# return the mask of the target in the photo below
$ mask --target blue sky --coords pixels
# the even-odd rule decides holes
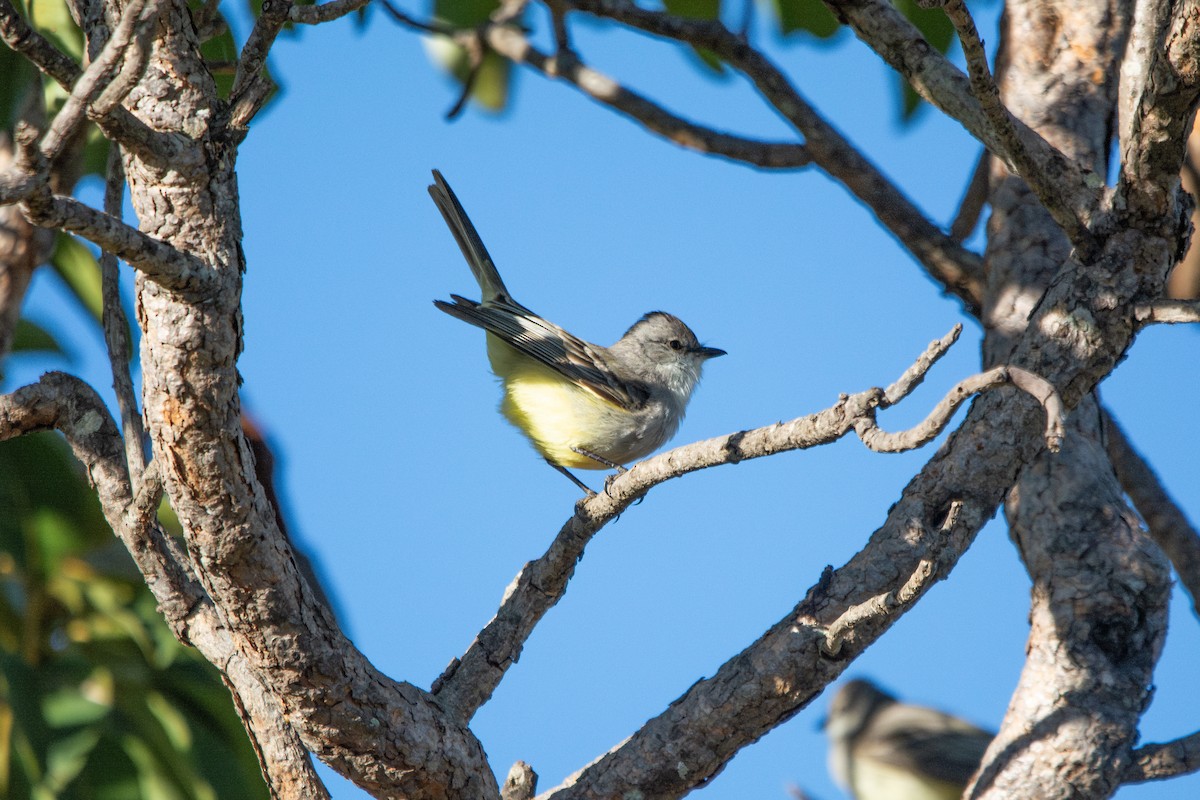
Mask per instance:
[[[450,180],[518,300],[587,339],[607,345],[647,310],[670,310],[728,356],[709,364],[676,444],[791,418],[829,406],[839,395],[894,381],[930,340],[965,321],[965,335],[911,399],[880,417],[891,430],[915,424],[950,385],[977,370],[980,332],[846,192],[817,171],[767,173],[677,149],[558,83],[518,74],[510,111],[498,117],[470,109],[454,123],[443,120],[457,90],[429,65],[419,38],[374,12],[362,31],[346,20],[277,42],[271,62],[286,91],[253,126],[239,158],[246,254],[244,398],[277,449],[282,494],[297,534],[319,562],[355,643],[387,674],[425,687],[468,646],[523,563],[540,555],[571,511],[578,490],[546,466],[495,410],[500,395],[487,369],[482,333],[436,311],[430,300],[477,289],[425,188],[435,166]],[[840,565],[859,549],[935,446],[902,455],[875,455],[850,438],[825,448],[710,470],[662,486],[594,538],[563,601],[548,614],[474,726],[501,777],[517,758],[532,763],[547,790],[620,741],[787,613],[828,564]],[[846,673],[873,677],[904,698],[944,707],[986,726],[998,725],[1022,665],[1030,587],[1002,523],[991,523],[957,569]],[[980,149],[958,126],[927,109],[913,126],[900,125],[894,78],[861,44],[782,43],[763,36],[802,92],[935,219],[950,220]],[[1200,392],[1197,331],[1162,327],[1146,331],[1101,391],[1106,402],[1194,520],[1200,519],[1195,460],[1200,434],[1186,413]],[[579,24],[575,42],[590,63],[689,117],[749,135],[788,138],[788,131],[742,80],[708,81],[679,47]],[[828,702],[825,697],[739,755],[701,795],[706,798],[783,800],[790,782],[825,800],[841,797],[825,771],[825,742],[815,727]],[[1143,736],[1160,741],[1193,731],[1200,719],[1200,698],[1191,690],[1200,637],[1186,598],[1177,591],[1172,624]],[[28,313],[72,342],[71,368],[107,390],[106,363],[81,314],[44,270],[29,300]],[[1122,800],[1180,797],[1200,791],[1195,776],[1166,784],[1121,789]],[[32,378],[45,364],[19,360],[7,385]],[[364,796],[328,771],[335,798]]]

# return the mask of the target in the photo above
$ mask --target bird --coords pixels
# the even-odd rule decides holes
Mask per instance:
[[[701,345],[693,331],[677,317],[662,311],[650,311],[635,322],[615,344],[605,347],[584,341],[514,300],[470,219],[445,178],[436,168],[428,191],[457,242],[479,286],[482,298],[478,302],[451,293],[451,301],[434,300],[435,307],[456,318],[485,330],[490,366],[503,385],[500,413],[526,436],[543,459],[590,496],[595,493],[569,469],[627,470],[624,465],[647,456],[675,435],[707,360],[727,354],[723,349]]]
[[[901,702],[868,680],[857,679],[844,684],[833,698],[823,726],[830,740],[829,768],[836,782],[857,800],[958,800],[982,761],[985,752],[994,735],[964,720],[935,709]]]

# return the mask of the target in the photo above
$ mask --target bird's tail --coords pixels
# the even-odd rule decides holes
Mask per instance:
[[[503,282],[477,231],[451,188],[440,172],[436,168],[433,172],[434,183],[428,187],[428,191],[453,234],[480,287],[483,303],[496,299],[511,300],[511,296]]]

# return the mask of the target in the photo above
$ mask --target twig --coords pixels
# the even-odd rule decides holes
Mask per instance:
[[[956,324],[945,336],[930,343],[923,354],[894,382],[885,389],[883,407],[894,405],[906,397],[921,384],[931,368],[957,341],[963,329],[962,324]]]
[[[1000,366],[960,381],[953,387],[921,423],[905,431],[889,433],[879,429],[873,414],[865,415],[856,420],[855,430],[865,445],[872,451],[886,453],[904,452],[923,446],[941,433],[959,407],[972,396],[1010,383],[1027,392],[1041,403],[1046,413],[1045,443],[1050,452],[1059,452],[1064,435],[1065,414],[1061,399],[1055,389],[1044,379],[1015,366]]]
[[[364,8],[371,0],[331,0],[333,1],[317,5],[292,6],[288,12],[288,20],[299,24],[314,25],[332,21]]]
[[[459,41],[459,45],[464,49],[468,59],[468,71],[466,76],[462,81],[459,94],[453,105],[446,112],[444,117],[448,122],[456,119],[466,107],[485,61],[486,52],[482,38],[478,34]]]
[[[239,127],[243,127],[261,106],[261,102],[269,92],[263,92],[261,84],[268,80],[262,73],[269,50],[284,24],[288,21],[293,4],[292,0],[264,0],[260,14],[239,56],[237,69],[230,96],[230,105],[235,109],[230,118],[240,117]],[[258,102],[245,102],[246,97],[255,98]],[[238,106],[243,106],[238,114]]]
[[[979,301],[983,294],[982,259],[949,238],[924,216],[909,199],[831,125],[814,110],[773,62],[716,20],[687,19],[641,8],[628,0],[569,0],[571,7],[658,36],[709,49],[725,62],[745,74],[773,107],[804,136],[807,149],[814,162],[861,199],[934,278],[962,301],[970,313],[977,314]]]
[[[956,215],[950,227],[950,239],[960,243],[964,242],[974,230],[986,204],[989,185],[989,177],[990,155],[986,148],[979,157]]]
[[[516,63],[525,65],[549,78],[563,79],[589,97],[642,125],[648,130],[681,147],[767,169],[797,169],[809,165],[812,161],[802,144],[760,141],[720,132],[674,115],[661,106],[618,83],[610,77],[582,63],[572,51],[562,49],[565,43],[559,43],[559,54],[551,56],[537,49],[521,31],[514,27],[488,25],[485,34],[488,45],[497,53]],[[475,36],[473,31],[463,32],[431,22],[415,19],[385,0],[380,5],[399,23],[415,30],[442,35],[458,40],[464,36]]]
[[[130,372],[131,344],[129,337],[129,323],[120,299],[118,260],[111,252],[103,251],[99,260],[101,269],[103,310],[102,325],[112,373],[113,386],[117,400],[128,468],[135,487],[140,487],[146,467],[144,444],[145,434]],[[115,219],[121,218],[124,193],[124,175],[119,144],[111,143],[108,157],[104,203],[104,212]]]
[[[635,464],[632,468],[610,480],[604,492],[578,501],[575,511],[542,557],[525,565],[507,589],[499,611],[477,636],[465,654],[448,668],[433,686],[433,693],[465,723],[491,695],[509,666],[517,660],[525,641],[543,615],[565,594],[568,582],[588,542],[604,526],[658,484],[701,469],[831,443],[853,430],[862,419],[872,419],[876,409],[886,401],[884,390],[876,388],[853,395],[844,395],[831,408],[787,422],[689,444]],[[913,368],[936,361],[929,355],[941,346],[945,339],[933,343]],[[1044,400],[1048,417],[1056,416],[1061,426],[1061,411],[1055,415],[1053,399]],[[903,384],[915,386],[920,381],[910,375]],[[1005,368],[1011,380],[1015,368]]]
[[[1151,536],[1170,560],[1183,586],[1190,596],[1194,613],[1200,616],[1200,532],[1192,525],[1183,511],[1162,485],[1151,467],[1132,444],[1111,414],[1105,413],[1104,418],[1104,436],[1107,452],[1121,486],[1144,520]]]
[[[1192,300],[1160,300],[1153,303],[1136,305],[1134,309],[1134,318],[1143,325],[1162,324],[1200,323],[1200,301]]]
[[[1200,771],[1200,731],[1166,743],[1155,743],[1144,745],[1133,751],[1131,761],[1122,778],[1122,782],[1129,784],[1168,779]]]
[[[547,77],[562,79],[589,97],[642,125],[649,131],[685,148],[767,169],[798,169],[809,165],[812,160],[806,148],[798,143],[760,141],[717,131],[678,116],[582,62],[574,52],[568,52],[552,57],[534,47],[523,33],[512,27],[490,27],[486,34],[490,48],[514,62],[525,65]]]
[[[905,609],[918,599],[932,583],[944,577],[943,570],[939,569],[938,560],[942,549],[936,545],[929,555],[919,560],[916,568],[902,586],[896,590],[877,595],[862,603],[851,606],[827,628],[822,646],[823,653],[834,658],[840,653],[844,640],[853,633],[855,627],[867,620],[888,615],[895,611]],[[963,504],[957,500],[951,507],[940,528],[943,537],[955,528]],[[920,519],[914,519],[910,523],[917,527],[919,533],[925,528]]]

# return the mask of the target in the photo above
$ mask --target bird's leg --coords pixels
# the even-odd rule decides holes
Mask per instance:
[[[578,487],[583,490],[586,495],[590,497],[597,494],[565,468],[548,459],[545,459],[548,464],[565,476]]]
[[[617,471],[620,474],[627,472],[627,468],[603,457],[597,454],[578,447],[572,446],[570,449],[576,453]]]
[[[588,458],[590,458],[612,469],[616,470],[617,475],[609,475],[605,480],[605,494],[611,497],[609,490],[612,481],[621,474],[628,472],[627,468],[589,451],[573,446],[570,448],[575,452]],[[634,505],[639,505],[644,499],[644,495],[636,500]]]

